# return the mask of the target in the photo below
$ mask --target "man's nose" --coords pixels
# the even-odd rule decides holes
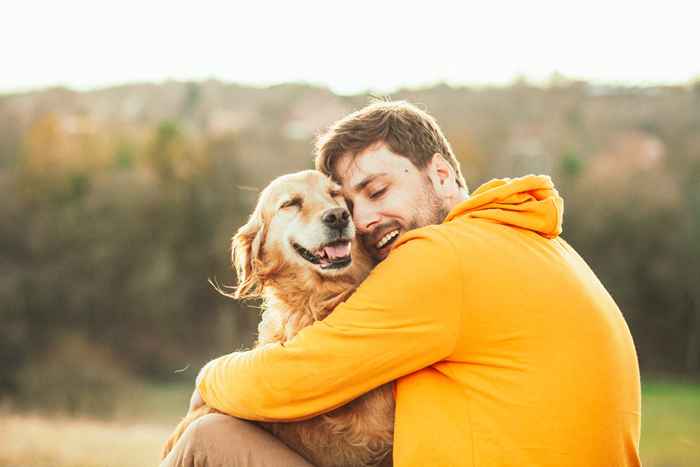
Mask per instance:
[[[350,217],[348,210],[344,208],[333,208],[327,210],[323,213],[321,218],[323,223],[327,226],[334,229],[342,229],[348,226]]]
[[[379,222],[379,216],[376,210],[370,209],[360,203],[356,203],[353,208],[353,220],[358,231],[363,234],[369,233],[372,229],[373,226]]]

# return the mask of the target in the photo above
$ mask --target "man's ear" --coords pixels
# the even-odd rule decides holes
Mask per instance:
[[[449,188],[450,183],[455,177],[453,168],[440,153],[435,153],[428,165],[428,174],[433,184],[436,193],[443,193],[447,187]]]
[[[238,284],[234,293],[233,297],[237,299],[252,298],[259,298],[262,291],[262,285],[259,273],[260,256],[265,235],[265,225],[260,210],[256,209],[251,216],[247,223],[241,227],[233,237],[231,247],[231,259],[237,275]]]

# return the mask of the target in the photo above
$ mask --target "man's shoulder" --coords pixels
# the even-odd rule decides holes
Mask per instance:
[[[422,272],[420,276],[426,276],[435,273],[439,276],[461,272],[463,268],[462,261],[464,250],[458,246],[459,236],[455,234],[444,224],[426,226],[406,232],[397,240],[390,255],[384,262],[390,261],[393,266],[400,269],[405,268]]]
[[[476,240],[485,236],[491,236],[494,232],[489,228],[496,224],[486,220],[467,218],[459,218],[451,221],[433,225],[429,225],[406,232],[397,242],[395,248],[402,244],[415,240],[420,239],[428,240],[436,245],[453,252],[458,248],[460,244],[465,242],[471,246],[476,247],[481,242]]]
[[[466,218],[460,218],[445,223],[418,228],[405,233],[399,238],[394,246],[394,253],[409,249],[415,252],[414,257],[419,256],[432,263],[440,264],[444,267],[451,265],[465,273],[487,261],[491,261],[495,253],[508,238],[506,232],[509,228],[487,220]]]
[[[434,302],[439,299],[444,304],[461,302],[462,296],[464,270],[460,256],[445,232],[437,225],[431,225],[406,232],[397,240],[388,257],[377,265],[363,285],[371,284],[370,290],[383,296],[390,295],[396,296],[396,300],[413,302],[429,299]]]
[[[410,244],[412,248],[416,248],[428,250],[435,253],[439,252],[454,253],[454,246],[450,238],[453,235],[450,230],[445,228],[446,224],[439,224],[437,225],[430,225],[414,229],[403,234],[397,241],[393,248],[394,249],[400,248]]]

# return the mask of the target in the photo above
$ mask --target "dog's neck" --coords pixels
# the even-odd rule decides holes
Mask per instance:
[[[360,281],[351,275],[347,274],[329,278],[314,273],[301,275],[292,275],[291,270],[289,275],[281,274],[265,286],[263,293],[265,305],[285,308],[290,315],[299,314],[306,316],[314,321],[322,320],[340,303],[348,298]]]
[[[336,306],[346,300],[364,278],[370,269],[364,263],[353,266],[347,273],[331,277],[323,276],[313,271],[305,271],[301,274],[296,270],[284,267],[277,270],[276,274],[267,281],[263,289],[263,315],[259,330],[259,342],[287,341],[305,327],[328,316]]]

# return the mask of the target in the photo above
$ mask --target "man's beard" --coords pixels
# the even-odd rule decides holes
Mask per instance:
[[[433,225],[442,223],[449,213],[442,199],[439,198],[430,180],[426,176],[426,181],[423,187],[423,196],[424,202],[422,206],[417,206],[415,210],[414,215],[405,230],[411,230],[429,225]]]
[[[434,189],[430,180],[426,178],[426,182],[423,186],[422,194],[413,207],[413,214],[405,225],[395,220],[389,221],[377,226],[373,229],[372,233],[363,235],[361,239],[367,252],[369,252],[376,264],[384,259],[379,257],[378,252],[374,245],[381,239],[374,233],[381,233],[384,235],[389,232],[399,229],[401,233],[429,225],[441,224],[447,216],[449,212],[444,203],[438,196]]]

